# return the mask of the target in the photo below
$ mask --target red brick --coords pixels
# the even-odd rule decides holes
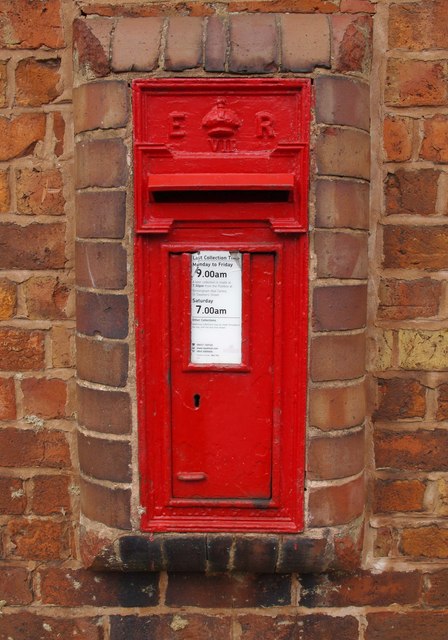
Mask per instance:
[[[277,68],[278,63],[277,56],[277,38],[275,16],[258,14],[244,15],[230,15],[230,48],[229,71],[236,73],[273,73]]]
[[[180,16],[176,16],[169,19],[168,29],[165,53],[165,69],[172,71],[180,71],[195,68],[200,66],[202,62],[202,39],[203,23],[202,18],[196,18]]]
[[[100,335],[107,338],[113,338],[117,339],[124,338],[128,335],[128,298],[124,295],[99,294],[83,291],[77,291],[76,308],[77,330],[81,333],[88,335],[95,336]]]
[[[448,269],[448,228],[442,226],[420,227],[400,226],[396,225],[384,227],[384,267],[389,268],[412,268],[433,271]]]
[[[2,140],[2,144],[0,148],[0,161],[5,161],[10,159],[32,155],[36,144],[44,138],[45,134],[45,113],[23,113],[9,119],[5,117],[0,117],[0,137]]]
[[[448,18],[448,9],[445,0],[427,0],[426,2],[418,3],[392,4],[390,8],[389,25],[389,44],[391,48],[405,49],[413,51],[420,51],[434,49],[446,49],[447,41],[445,25]]]
[[[196,640],[232,640],[232,621],[230,616],[217,615],[209,616],[181,612],[180,614],[141,616],[127,616],[115,615],[111,617],[111,640],[126,640],[130,638],[162,638],[166,640],[188,640],[192,638]]]
[[[9,467],[34,467],[67,468],[70,464],[70,453],[65,434],[57,431],[47,431],[19,430],[14,428],[0,429],[0,466]]]
[[[57,58],[53,59],[43,59],[27,58],[18,62],[15,75],[16,89],[15,103],[20,106],[32,107],[50,103],[61,94],[62,88],[61,83],[61,78],[59,73],[61,61]]]
[[[132,71],[153,71],[157,66],[158,62],[163,20],[157,17],[127,18],[118,18],[114,32],[112,46],[112,69],[117,72]],[[186,33],[181,35],[184,39]]]
[[[363,279],[367,278],[368,268],[367,235],[364,233],[356,233],[338,232],[323,230],[315,231],[315,240],[314,244],[317,260],[317,276],[325,278],[340,278]]]
[[[124,127],[127,123],[129,114],[128,103],[128,88],[126,82],[114,81],[91,82],[74,88],[73,92],[75,133],[95,129],[106,129]]]
[[[26,378],[21,381],[21,387],[23,395],[24,410],[27,414],[31,414],[46,419],[54,419],[67,417],[68,413],[67,404],[67,382],[63,380],[52,378],[48,379],[44,378]]]
[[[356,572],[362,564],[362,553],[364,538],[362,523],[349,528],[341,528],[336,534],[334,540],[334,555],[330,567],[333,571],[341,571],[345,573],[350,572]]]
[[[375,6],[371,0],[341,0],[340,11],[344,13],[366,13],[375,14]]]
[[[406,469],[420,471],[448,471],[448,433],[444,430],[425,431],[420,429],[414,432],[404,433],[399,433],[383,431],[377,431],[375,435],[375,455],[377,468],[387,468]]]
[[[364,469],[364,429],[344,436],[330,437],[314,437],[310,438],[308,446],[308,452],[307,475],[310,479],[338,479],[358,474]]]
[[[112,390],[106,391],[78,386],[78,418],[79,422],[90,430],[92,430],[103,433],[126,434],[130,432],[131,424],[131,416],[130,399],[127,393]]]
[[[225,71],[226,58],[227,54],[226,29],[226,25],[223,19],[217,16],[210,16],[207,22],[207,26],[205,48],[205,58],[204,67],[206,71]]]
[[[401,533],[401,540],[400,547],[403,555],[415,558],[433,558],[448,559],[448,529],[440,528],[436,526],[425,526],[423,527],[404,529]]]
[[[370,92],[367,84],[356,79],[337,76],[323,75],[317,77],[315,82],[316,102],[316,121],[319,123],[351,126],[369,131],[370,125]]]
[[[389,115],[385,117],[383,125],[383,142],[385,154],[385,159],[392,162],[401,162],[411,159],[412,149],[413,125],[413,119]]]
[[[127,256],[126,251],[120,243],[92,243],[78,242],[76,245],[75,260],[76,264],[76,281],[79,286],[83,287],[107,289],[122,289],[126,286],[127,280]]]
[[[7,640],[7,638],[13,638],[16,640],[25,640],[31,638],[34,640],[61,640],[64,638],[73,638],[85,640],[103,640],[104,636],[103,627],[103,622],[101,618],[71,618],[66,615],[64,617],[46,616],[38,615],[23,611],[19,613],[13,613],[3,614],[2,621],[1,640]]]
[[[29,605],[33,600],[33,595],[31,587],[30,575],[26,568],[4,565],[0,574],[0,591],[2,598],[6,602],[8,606],[15,605]],[[2,618],[2,627],[4,631],[3,623],[5,618],[3,613]]]
[[[313,15],[283,14],[281,18],[282,48],[282,70],[287,71],[300,72],[313,71],[315,67],[329,67],[331,63],[330,46],[330,30],[327,16],[317,14]],[[299,32],[302,37],[296,37]]]
[[[8,477],[0,477],[0,515],[19,515],[23,514],[26,507],[26,502],[27,502],[22,480],[18,478]],[[1,585],[2,574],[0,571],[0,583]]]
[[[29,319],[65,319],[68,317],[73,317],[73,293],[68,283],[63,283],[57,278],[50,276],[37,276],[31,278],[25,282],[23,286],[28,314]]]
[[[129,443],[120,441],[112,441],[102,438],[97,438],[85,435],[81,432],[78,432],[78,451],[80,468],[83,473],[94,478],[118,482],[129,482],[131,479],[131,451]]]
[[[92,19],[76,19],[73,24],[74,59],[78,64],[81,70],[87,74],[92,73],[97,77],[107,76],[110,71],[110,56],[111,34],[113,26],[113,21],[106,18],[100,18],[96,17]]]
[[[14,420],[16,417],[16,400],[14,380],[13,378],[0,378],[0,420]]]
[[[7,92],[6,94],[7,86],[7,61],[0,61],[0,107],[7,107]]]
[[[310,424],[324,431],[347,428],[357,426],[363,423],[366,415],[366,403],[364,383],[347,386],[337,387],[314,388],[310,390],[309,407],[309,416]]]
[[[448,571],[444,570],[429,573],[425,575],[425,584],[424,603],[432,607],[446,607],[448,603]]]
[[[316,158],[317,170],[320,175],[354,177],[368,180],[370,176],[370,137],[365,131],[335,127],[326,127],[321,130],[316,143]]]
[[[82,379],[102,384],[113,386],[122,387],[126,384],[128,368],[128,348],[127,344],[90,340],[80,337],[76,341],[77,349],[77,366],[78,376]]]
[[[34,514],[39,515],[44,515],[65,514],[71,512],[71,504],[69,491],[70,477],[61,475],[42,475],[33,477],[33,487],[31,501],[31,509]]]
[[[447,104],[447,84],[446,63],[442,61],[414,60],[402,60],[390,59],[388,62],[385,92],[385,104],[402,107],[409,106],[441,106]]]
[[[372,52],[372,18],[369,16],[359,16],[355,17],[347,15],[340,15],[331,17],[332,29],[333,59],[333,69],[339,72],[360,72],[366,74],[370,72]]]
[[[294,0],[293,4],[290,0],[271,0],[267,2],[264,0],[231,0],[228,5],[228,12],[280,12],[315,13],[325,13],[330,14],[338,11],[340,0]]]
[[[81,490],[81,512],[88,518],[115,528],[122,529],[130,529],[130,504],[131,492],[127,489],[107,487],[99,484],[93,484],[81,478],[80,484]]]
[[[63,522],[58,522],[39,519],[16,518],[9,521],[7,527],[7,531],[10,541],[13,546],[12,556],[23,559],[34,560],[55,560],[68,558],[69,552],[69,540],[67,524]]]
[[[313,381],[342,380],[346,380],[361,377],[365,372],[365,345],[366,339],[364,334],[359,334],[355,335],[332,335],[320,336],[313,339],[311,345],[311,377]]]
[[[424,417],[426,408],[426,389],[418,380],[406,378],[394,378],[390,379],[378,379],[378,407],[373,415],[375,419],[395,420],[399,419],[420,418]]]
[[[64,152],[65,123],[62,113],[58,112],[53,112],[53,130],[55,141],[54,153],[59,158]]]
[[[424,215],[434,215],[436,212],[436,207],[438,183],[440,172],[429,169],[420,169],[416,171],[407,171],[400,169],[392,174],[388,174],[385,184],[386,206],[386,211],[387,215],[397,214]]]
[[[42,224],[31,224],[24,226],[8,223],[0,224],[0,235],[2,239],[2,250],[0,254],[0,269],[54,269],[65,268],[65,224],[54,223]]]
[[[261,616],[251,613],[237,618],[242,631],[241,640],[254,640],[274,638],[278,640],[303,640],[307,638],[314,640],[325,640],[341,638],[345,640],[358,640],[358,621],[351,616],[334,617],[322,614],[306,615],[293,614],[289,615],[282,614],[271,616]]]
[[[448,384],[442,384],[438,389],[438,396],[437,400],[438,402],[436,418],[438,420],[448,420]]]
[[[84,141],[77,144],[76,149],[76,171],[75,184],[77,188],[96,187],[113,187],[122,186],[126,184],[128,174],[127,159],[127,152],[124,143],[119,139],[103,139],[97,140]]]
[[[361,515],[365,507],[365,499],[364,478],[362,476],[356,479],[340,485],[331,485],[323,487],[314,487],[309,489],[309,524],[316,527],[327,526],[331,526],[348,523]]]
[[[61,19],[61,5],[60,0],[43,0],[38,3],[31,3],[27,0],[3,0],[0,15],[0,46],[9,49],[37,49],[43,46],[52,49],[61,48],[64,44],[64,40]]]
[[[424,120],[424,136],[420,152],[420,157],[426,160],[438,163],[448,163],[448,117],[441,115],[437,115],[432,118]]]
[[[424,507],[423,502],[426,485],[422,482],[418,480],[404,480],[390,481],[376,480],[374,490],[374,512],[379,513],[424,511]]]
[[[11,371],[41,370],[44,366],[44,336],[42,332],[38,331],[29,331],[24,329],[6,328],[1,327],[0,330],[0,370]]]
[[[9,170],[0,170],[0,214],[4,213],[8,213],[10,210],[11,196],[10,198],[9,175]]]
[[[355,229],[368,229],[369,202],[369,185],[365,183],[334,179],[319,179],[316,185],[316,226],[325,228],[344,227]]]
[[[367,307],[367,286],[363,285],[359,286],[338,286],[318,287],[313,290],[313,329],[317,331],[346,330],[355,329],[364,327],[366,323]]]
[[[102,238],[121,239],[124,235],[126,212],[125,206],[126,200],[126,193],[122,191],[98,191],[94,192],[83,192],[76,194],[76,207],[77,211],[76,228],[78,237],[83,238]]]
[[[20,213],[31,215],[61,215],[64,213],[65,200],[63,193],[63,185],[62,176],[59,170],[55,169],[44,170],[32,169],[23,169],[17,172],[17,208]]]
[[[15,315],[16,309],[17,295],[16,290],[17,288],[15,283],[5,278],[0,278],[0,320],[6,320],[11,318]]]
[[[375,534],[374,547],[374,557],[389,557],[393,554],[394,548],[394,540],[393,535],[389,527],[381,527],[375,530],[374,529]]]
[[[432,317],[437,315],[440,303],[441,289],[441,282],[427,278],[416,280],[381,280],[379,288],[379,298],[380,302],[378,312],[378,316],[383,319],[389,319],[396,320]]]

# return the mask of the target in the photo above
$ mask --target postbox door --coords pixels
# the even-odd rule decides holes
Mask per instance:
[[[241,325],[241,362],[232,364],[220,363],[197,365],[191,363],[191,266],[192,254],[170,254],[170,277],[171,441],[173,498],[210,499],[240,499],[269,500],[272,495],[273,443],[275,410],[274,325],[276,312],[274,283],[276,257],[274,253],[243,253],[241,255],[242,304]],[[218,323],[228,319],[222,317],[224,309],[213,309]]]

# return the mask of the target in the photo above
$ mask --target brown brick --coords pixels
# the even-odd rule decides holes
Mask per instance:
[[[316,121],[319,123],[351,126],[369,131],[370,123],[370,93],[368,84],[355,79],[336,76],[329,76],[321,75],[315,80],[316,104]]]
[[[2,598],[9,606],[14,605],[26,605],[31,604],[33,597],[30,581],[30,574],[25,568],[6,565],[3,565],[0,575],[0,591]],[[5,619],[4,613],[2,616],[2,627],[4,632],[3,623]]]
[[[431,572],[425,576],[425,585],[426,587],[424,595],[424,603],[432,607],[440,607],[438,606],[446,607],[448,603],[448,571],[443,570],[441,571]]]
[[[74,328],[63,326],[53,326],[50,333],[51,337],[52,366],[56,368],[63,367],[74,367],[75,363],[74,334]]]
[[[99,294],[83,291],[77,291],[77,297],[76,310],[77,328],[80,333],[93,336],[100,335],[107,338],[113,338],[118,339],[127,337],[128,331],[128,299],[126,295]]]
[[[111,640],[126,640],[130,638],[140,639],[147,638],[164,638],[164,640],[188,640],[192,637],[196,640],[232,640],[232,621],[230,616],[216,615],[208,616],[183,612],[179,614],[141,616],[127,616],[115,615],[111,617]]]
[[[331,17],[332,33],[333,61],[333,70],[340,72],[358,72],[366,74],[370,72],[372,53],[372,18],[369,16],[361,16],[340,15]]]
[[[401,533],[401,543],[400,545],[402,553],[407,556],[423,558],[435,558],[448,559],[448,529],[440,528],[436,526],[425,526],[423,527],[404,529]]]
[[[393,554],[394,548],[394,540],[392,532],[389,527],[381,527],[374,530],[375,539],[374,542],[374,557],[389,557]]]
[[[448,420],[448,384],[442,384],[438,389],[438,404],[436,418],[438,420]]]
[[[10,210],[10,204],[11,200],[10,196],[9,179],[9,170],[0,170],[0,214],[4,213],[8,213]]]
[[[318,479],[325,480],[343,478],[358,474],[364,469],[364,429],[344,436],[332,437],[314,437],[309,440],[308,453],[307,474],[310,479]]]
[[[404,480],[390,481],[376,480],[374,488],[374,506],[373,508],[375,513],[405,512],[423,511],[424,507],[423,502],[426,485],[419,480]]]
[[[87,436],[78,431],[78,451],[80,468],[83,473],[94,478],[119,482],[129,482],[131,479],[131,451],[129,443],[120,441],[109,441],[103,438],[98,438]]]
[[[119,72],[130,71],[152,71],[157,67],[163,22],[161,18],[156,17],[128,18],[123,17],[118,20],[114,31],[112,46],[112,56],[111,61],[113,71]],[[186,34],[182,34],[183,39]]]
[[[48,419],[54,419],[67,417],[68,413],[67,404],[67,382],[63,380],[52,378],[48,379],[44,378],[26,378],[21,381],[21,387],[23,395],[24,409],[25,413]]]
[[[447,6],[445,0],[429,0],[423,3],[392,4],[390,8],[389,27],[389,43],[391,48],[419,51],[434,49],[446,49],[447,41],[445,26],[448,16]]]
[[[108,487],[98,484],[94,484],[83,479],[80,480],[81,494],[81,512],[88,518],[115,528],[126,529],[130,529],[130,503],[131,493],[129,489],[113,488]]]
[[[443,115],[437,115],[430,119],[424,120],[424,136],[420,152],[420,157],[426,160],[439,163],[448,163],[448,118]]]
[[[282,52],[282,70],[287,71],[300,72],[313,71],[315,67],[329,67],[331,62],[330,57],[330,30],[327,16],[317,14],[313,15],[286,14],[281,16]]]
[[[124,386],[127,380],[128,364],[128,347],[126,344],[103,341],[89,340],[78,336],[76,343],[77,347],[77,368],[79,377],[82,379],[102,384],[120,387]]]
[[[9,521],[7,527],[7,532],[13,547],[12,555],[19,558],[33,560],[55,560],[68,558],[69,550],[69,541],[67,524],[63,522],[58,522],[39,519],[16,518]]]
[[[435,271],[448,268],[448,228],[443,226],[415,227],[394,225],[384,227],[384,267],[389,268],[405,268]]]
[[[96,17],[92,19],[76,19],[73,24],[74,59],[78,64],[80,69],[87,74],[93,74],[97,77],[107,76],[110,71],[110,56],[111,34],[113,26],[113,21],[106,18]]]
[[[38,615],[23,611],[19,613],[10,613],[2,616],[2,631],[1,640],[5,640],[9,637],[18,640],[28,638],[32,638],[36,640],[58,640],[64,638],[79,638],[83,640],[103,640],[103,622],[101,618],[86,617],[84,618],[59,617]]]
[[[172,71],[180,71],[195,68],[200,66],[202,62],[202,39],[203,23],[202,18],[195,18],[180,16],[176,16],[169,19],[167,39],[165,53],[165,69]]]
[[[325,431],[337,429],[344,429],[362,424],[365,418],[366,414],[365,388],[364,383],[352,385],[332,388],[315,388],[310,390],[309,406],[310,424],[320,429]]]
[[[31,509],[34,514],[47,516],[47,515],[71,513],[71,506],[69,490],[70,477],[61,475],[42,475],[33,477],[33,488],[31,500]]]
[[[34,467],[67,468],[70,464],[70,454],[68,444],[64,433],[56,431],[50,431],[42,430],[37,432],[30,430],[19,430],[14,428],[0,429],[0,466],[9,467]]]
[[[339,4],[340,0],[295,0],[292,4],[283,0],[271,0],[267,2],[264,0],[231,0],[228,5],[229,12],[276,12],[284,12],[286,10],[299,13],[333,13],[339,9]]]
[[[122,289],[126,286],[127,280],[127,259],[126,251],[121,244],[115,243],[93,243],[77,242],[75,256],[76,264],[76,279],[78,286],[91,288],[112,289]]]
[[[257,640],[261,638],[267,639],[271,637],[277,640],[288,640],[309,638],[313,640],[327,640],[331,638],[344,638],[344,640],[358,640],[358,621],[353,616],[334,617],[322,614],[306,615],[292,615],[258,616],[254,614],[248,614],[237,618],[242,630],[241,640]]]
[[[17,172],[17,208],[18,212],[30,215],[61,215],[64,213],[65,200],[63,193],[63,187],[62,176],[59,170],[55,169],[46,170],[30,169],[23,169]]]
[[[0,117],[0,137],[2,140],[2,144],[0,148],[0,161],[4,161],[19,157],[27,156],[32,154],[37,143],[43,139],[45,135],[45,113],[24,113],[10,119],[4,117]]]
[[[313,328],[317,331],[346,330],[355,329],[364,327],[366,323],[367,307],[367,286],[363,285],[359,286],[338,286],[318,287],[313,290]]]
[[[124,143],[119,139],[104,139],[98,140],[83,141],[77,144],[76,149],[76,174],[75,183],[77,188],[96,187],[113,187],[122,186],[126,184],[128,173],[127,161],[126,157],[127,153]]]
[[[325,278],[340,278],[363,279],[367,278],[368,268],[367,234],[363,233],[356,233],[338,232],[323,230],[315,231],[315,249],[317,260],[317,276]]]
[[[61,19],[61,5],[60,0],[44,0],[38,3],[31,3],[27,0],[3,0],[0,17],[0,46],[9,49],[37,49],[43,46],[52,49],[61,48],[64,44],[64,40]]]
[[[401,162],[411,159],[412,149],[413,119],[389,115],[385,117],[383,125],[383,142],[385,154],[385,159],[392,162]]]
[[[53,130],[55,141],[54,153],[59,158],[64,152],[65,125],[65,121],[62,113],[58,112],[53,112]]]
[[[15,283],[5,278],[0,278],[0,320],[6,320],[12,318],[15,314],[16,310],[17,294],[16,290],[17,288]]]
[[[57,278],[50,276],[38,276],[31,278],[25,282],[23,286],[28,314],[29,319],[65,319],[73,316],[73,295],[70,287],[68,283],[63,283]]]
[[[375,14],[375,4],[373,4],[374,0],[341,0],[340,11],[344,13],[368,13]]]
[[[14,379],[12,378],[0,378],[0,420],[14,420],[16,417],[16,401]]]
[[[50,103],[61,94],[62,89],[59,71],[61,62],[59,58],[47,59],[26,58],[18,62],[15,75],[16,89],[15,103],[20,106],[32,107]]]
[[[125,211],[126,195],[125,191],[98,191],[94,192],[83,192],[76,194],[76,207],[77,211],[76,228],[78,237],[83,238],[104,238],[119,239],[123,238],[125,226],[126,210]]]
[[[128,103],[128,88],[124,81],[90,82],[73,89],[74,120],[75,133],[95,129],[106,129],[124,127],[127,123],[129,114]]]
[[[54,269],[65,268],[65,224],[54,223],[44,224],[33,224],[22,226],[10,223],[0,224],[0,235],[2,239],[2,250],[0,254],[0,269]]]
[[[309,503],[309,522],[310,526],[331,526],[348,523],[361,515],[365,507],[365,499],[364,478],[362,476],[356,479],[340,485],[333,485],[322,487],[316,487],[310,488]]]
[[[432,317],[437,315],[440,303],[441,289],[441,282],[427,278],[416,280],[381,280],[379,288],[379,298],[380,302],[378,312],[378,316],[383,319],[389,319],[396,320]]]
[[[448,433],[444,430],[425,431],[420,429],[414,432],[404,433],[399,433],[383,431],[377,431],[374,436],[375,442],[375,455],[377,468],[387,468],[406,469],[420,471],[448,471]]]
[[[416,171],[407,171],[399,169],[393,174],[388,174],[385,184],[386,208],[387,215],[397,214],[434,215],[436,211],[438,180],[440,176],[440,172],[429,169],[420,169]]]
[[[78,386],[78,419],[80,423],[89,429],[102,433],[126,434],[130,432],[131,424],[131,418],[130,399],[128,394],[120,391],[106,391]]]
[[[378,407],[374,414],[375,419],[395,420],[399,419],[420,418],[424,417],[426,408],[426,389],[418,380],[405,378],[394,378],[390,379],[378,379]]]
[[[356,229],[368,229],[369,204],[369,185],[365,183],[334,179],[319,179],[316,186],[316,226],[328,228],[341,227]]]
[[[18,478],[8,477],[0,477],[0,515],[20,515],[24,513],[27,501],[22,480]],[[2,582],[2,572],[0,572],[0,585]],[[0,586],[0,592],[2,591]]]
[[[312,340],[311,349],[311,377],[313,381],[336,380],[344,380],[361,377],[365,372],[365,343],[366,339],[364,334],[356,335],[329,335],[316,337]]]
[[[0,370],[9,371],[17,371],[38,370],[44,368],[44,336],[42,332],[38,331],[30,331],[23,329],[19,329],[3,327],[0,330]]]
[[[389,59],[388,63],[385,93],[385,104],[402,107],[409,106],[439,106],[447,104],[447,90],[446,63],[442,61],[414,60],[405,60]]]
[[[0,61],[0,107],[7,107],[7,92],[6,94],[7,86],[7,61]]]
[[[210,72],[215,71],[225,71],[225,67],[227,51],[226,32],[226,24],[223,18],[216,16],[210,16],[207,22],[207,26],[205,46],[205,59],[204,66],[205,70]]]
[[[370,137],[366,132],[352,129],[345,129],[338,127],[326,127],[321,130],[316,143],[316,158],[317,170],[320,175],[339,176],[360,178],[368,180],[370,176]]]
[[[254,14],[250,15],[230,15],[230,48],[229,71],[236,73],[273,73],[277,68],[278,63],[277,56],[277,39],[275,17],[270,15]]]

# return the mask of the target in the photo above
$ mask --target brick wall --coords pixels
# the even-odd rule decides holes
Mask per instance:
[[[379,640],[446,636],[448,569],[446,417],[448,392],[444,273],[446,258],[447,65],[444,0],[419,1],[319,0],[229,2],[219,7],[201,3],[44,0],[5,0],[0,10],[0,333],[0,639],[79,637],[91,640],[131,638],[333,638]],[[312,236],[310,383],[306,532],[297,536],[141,536],[138,531],[138,486],[133,356],[131,139],[129,80],[152,75],[227,75],[294,74],[313,78],[315,88],[310,209]],[[369,128],[373,154],[370,228],[368,218]],[[74,278],[78,285],[76,310],[77,356],[74,360]],[[365,349],[371,371],[365,396]],[[73,269],[76,208],[76,275]],[[368,117],[369,92],[373,107],[371,124]],[[367,466],[367,491],[364,495],[364,461]],[[74,391],[75,371],[78,378],[77,406]],[[74,178],[73,143],[77,146]]]

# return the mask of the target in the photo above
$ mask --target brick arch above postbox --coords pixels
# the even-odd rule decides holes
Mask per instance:
[[[360,561],[365,504],[364,474],[365,372],[367,305],[367,256],[369,193],[369,81],[372,17],[366,14],[229,14],[223,17],[132,17],[117,7],[113,17],[94,15],[76,20],[74,43],[75,68],[74,115],[76,146],[76,230],[78,418],[78,444],[81,493],[81,551],[86,566],[125,569],[216,571],[305,572],[352,566]],[[307,481],[305,495],[306,528],[300,534],[144,534],[139,531],[140,509],[135,385],[134,306],[132,238],[133,234],[131,80],[142,77],[183,76],[225,77],[229,74],[309,77],[314,81],[310,199],[310,286],[309,395],[307,430]]]

